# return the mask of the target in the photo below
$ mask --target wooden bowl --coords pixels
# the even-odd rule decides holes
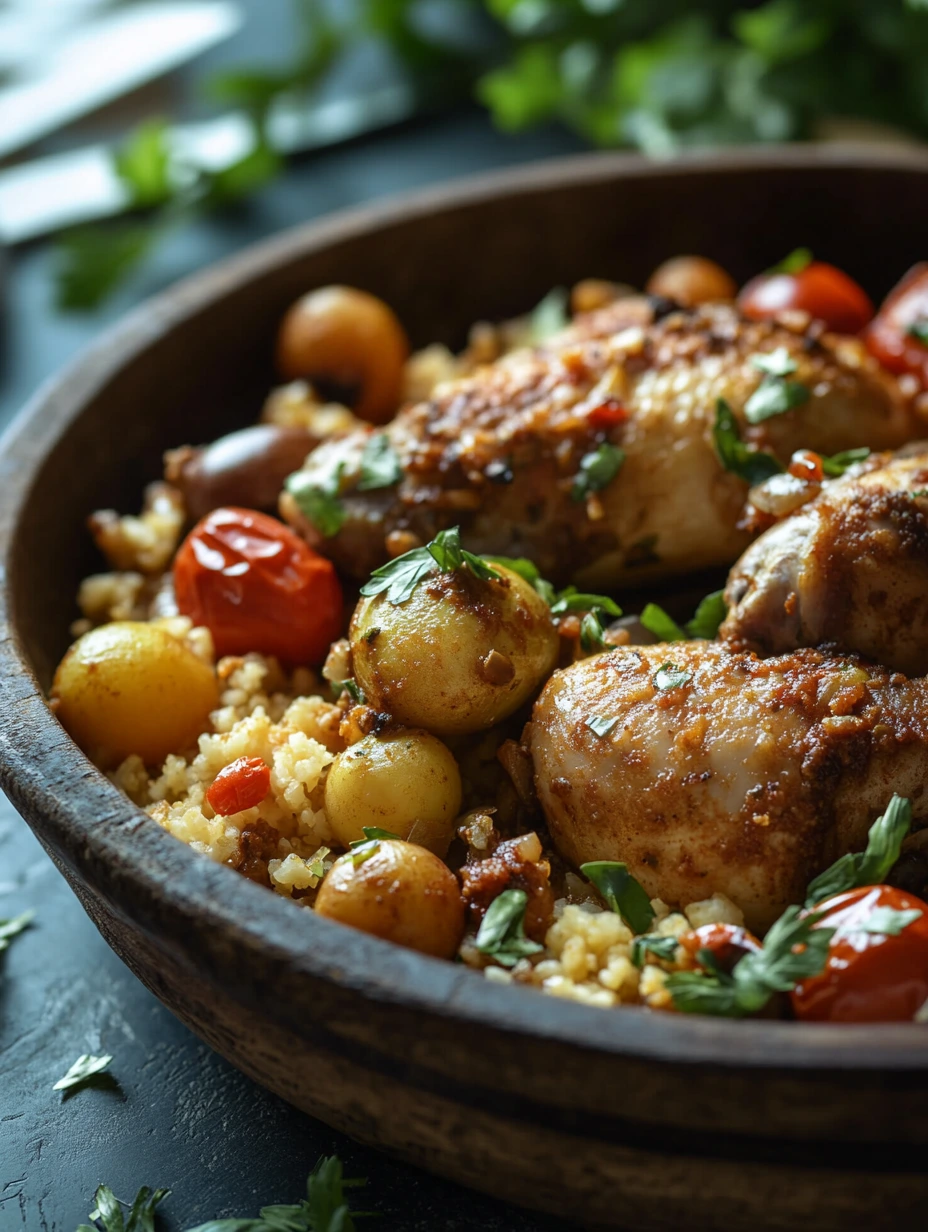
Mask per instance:
[[[96,506],[137,509],[143,483],[157,475],[164,447],[217,436],[254,418],[273,379],[270,361],[274,331],[286,305],[307,288],[336,281],[366,286],[396,306],[416,342],[462,342],[469,322],[523,311],[552,286],[595,274],[639,284],[658,261],[679,251],[710,254],[742,280],[802,244],[844,267],[878,297],[926,248],[928,155],[811,148],[742,152],[655,165],[624,156],[585,156],[476,179],[298,229],[249,251],[145,304],[36,396],[6,439],[0,463],[0,536],[5,574],[0,604],[1,781],[117,954],[184,1022],[241,1069],[294,1104],[358,1139],[466,1184],[593,1227],[792,1229],[811,1219],[819,1232],[856,1222],[893,1229],[928,1200],[928,1027],[833,1027],[770,1021],[739,1022],[586,1008],[527,990],[495,986],[461,966],[429,959],[315,917],[188,850],[132,805],[89,763],[47,710],[42,696],[66,643],[79,578],[98,567],[83,522]]]

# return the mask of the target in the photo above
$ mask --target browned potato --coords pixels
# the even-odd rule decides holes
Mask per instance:
[[[651,275],[645,287],[647,294],[662,296],[676,301],[686,307],[693,307],[703,303],[733,300],[737,294],[738,288],[731,276],[718,264],[706,258],[695,256],[681,256],[664,261]]]
[[[354,672],[371,705],[394,716],[399,722],[444,736],[485,730],[509,715],[530,698],[556,664],[560,642],[547,604],[519,574],[495,564],[503,580],[482,580],[466,569],[436,574],[420,583],[408,600],[396,606],[383,594],[361,599],[352,618],[350,634]]]
[[[405,729],[366,736],[337,756],[326,778],[325,805],[327,817],[338,843],[344,846],[363,837],[363,827],[386,829],[404,839],[410,839],[440,856],[445,854],[453,836],[453,823],[461,807],[462,791],[461,778],[454,756],[442,742],[425,731]]]
[[[437,856],[418,845],[398,840],[375,840],[370,846],[357,849],[337,859],[320,887],[315,906],[319,914],[403,946],[437,957],[451,958],[456,952],[464,933],[464,907],[456,878]]]
[[[358,390],[353,408],[358,416],[375,423],[387,422],[397,410],[401,394],[404,365],[409,353],[408,339],[398,318],[384,302],[371,294],[354,288],[334,285],[317,289],[304,296],[291,306],[281,324],[277,340],[277,365],[284,378],[323,381]]]
[[[51,693],[52,707],[69,734],[96,763],[105,768],[113,767],[130,754],[138,754],[149,765],[159,765],[168,754],[188,748],[208,726],[209,713],[218,706],[218,686],[214,671],[177,638],[156,625],[129,621],[108,623],[85,634],[70,648],[56,671]]]

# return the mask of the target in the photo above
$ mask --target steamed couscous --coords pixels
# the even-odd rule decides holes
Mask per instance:
[[[685,625],[651,602],[635,618],[623,617],[616,589],[707,564],[731,564],[748,539],[894,461],[876,453],[915,436],[927,401],[913,360],[904,369],[852,335],[867,325],[866,301],[823,267],[847,313],[839,321],[803,301],[803,265],[790,272],[797,301],[770,312],[755,279],[737,300],[728,274],[706,259],[681,258],[656,271],[646,298],[617,283],[592,279],[547,297],[532,315],[499,325],[477,324],[461,354],[436,343],[412,354],[401,323],[384,302],[349,287],[318,288],[289,309],[278,334],[277,365],[287,383],[270,393],[259,423],[208,445],[172,448],[138,515],[95,512],[88,526],[109,568],[81,583],[73,644],[56,673],[50,702],[66,728],[111,779],[172,837],[305,909],[435,957],[459,960],[487,979],[598,1007],[864,1021],[913,1018],[928,1001],[928,905],[912,891],[922,857],[921,753],[917,685],[837,645],[762,658],[733,634],[732,589],[710,593]]]

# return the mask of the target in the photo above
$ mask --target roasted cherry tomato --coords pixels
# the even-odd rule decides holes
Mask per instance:
[[[174,586],[179,611],[212,632],[217,656],[254,651],[277,657],[287,664],[318,664],[324,659],[332,641],[340,635],[342,620],[342,592],[332,564],[311,550],[297,535],[276,519],[252,510],[228,507],[212,511],[196,525],[179,548],[174,565]]]
[[[787,469],[790,475],[811,482],[821,483],[824,478],[824,470],[821,455],[813,451],[804,449],[795,451],[792,455],[790,463]]]
[[[215,813],[222,816],[228,816],[257,806],[266,798],[270,784],[270,768],[260,757],[240,757],[222,769],[217,775],[206,794],[207,801]]]
[[[711,954],[717,966],[728,973],[746,953],[759,951],[761,947],[760,942],[752,934],[742,927],[730,924],[716,923],[702,926],[697,929],[683,933],[678,939],[680,946],[699,963],[699,951],[706,950]]]
[[[883,366],[897,374],[914,373],[924,385],[928,385],[928,263],[919,263],[914,266],[889,294],[865,334],[867,348]]]
[[[841,270],[825,262],[812,261],[791,273],[774,271],[762,274],[748,282],[739,294],[738,306],[747,317],[757,320],[774,317],[787,310],[800,310],[824,322],[830,330],[845,334],[855,334],[861,331],[873,317],[873,304],[860,286]]]
[[[826,913],[818,926],[836,929],[823,973],[800,983],[791,995],[794,1012],[801,1020],[847,1022],[910,1021],[928,998],[928,902],[888,886],[868,886],[834,896],[815,908]],[[895,918],[888,913],[917,912],[917,916]]]

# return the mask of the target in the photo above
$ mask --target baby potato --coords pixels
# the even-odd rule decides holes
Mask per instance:
[[[441,857],[445,854],[453,836],[453,823],[461,807],[462,791],[460,772],[452,753],[441,741],[423,730],[403,730],[365,736],[336,757],[326,778],[324,802],[329,823],[338,843],[344,846],[363,838],[363,827],[386,829],[404,839],[411,839]]]
[[[465,911],[456,878],[438,857],[419,845],[397,840],[375,840],[370,849],[360,848],[341,857],[335,862],[319,889],[314,909],[321,915],[426,954],[448,959],[454,956],[463,936]]]
[[[163,629],[150,624],[128,621],[105,624],[81,636],[65,655],[56,672],[51,693],[52,709],[74,740],[102,768],[112,768],[130,754],[138,754],[147,765],[159,765],[168,754],[187,748],[208,725],[209,712],[218,706],[218,687],[215,672],[181,641]]]
[[[487,729],[514,712],[529,699],[556,664],[560,642],[548,605],[522,577],[501,565],[492,566],[503,576],[498,581],[479,579],[467,568],[433,575],[421,582],[405,602],[393,606],[384,593],[361,599],[351,620],[350,635],[354,673],[372,707],[392,714],[399,722],[447,737]]]

